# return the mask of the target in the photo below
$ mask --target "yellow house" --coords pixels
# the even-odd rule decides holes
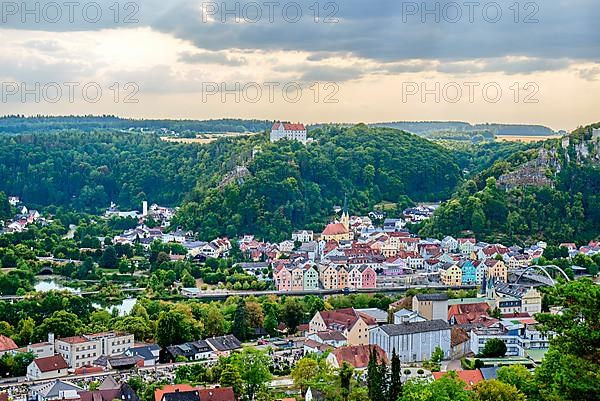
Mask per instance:
[[[447,263],[441,266],[439,270],[440,274],[440,279],[445,285],[452,286],[460,286],[462,283],[462,270],[457,264]]]
[[[499,260],[493,259],[489,259],[484,262],[487,267],[487,271],[488,279],[493,278],[506,283],[508,278],[508,271],[507,267],[504,262]]]
[[[348,276],[349,274],[347,268],[344,266],[339,266],[337,271],[338,281],[338,288],[343,288],[341,289],[348,287]]]
[[[334,265],[328,265],[321,270],[320,276],[321,282],[324,289],[338,289],[338,272]]]

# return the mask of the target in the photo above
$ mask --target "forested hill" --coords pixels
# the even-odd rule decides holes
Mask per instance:
[[[197,183],[214,169],[216,161],[222,157],[230,159],[228,151],[234,142],[228,139],[204,146],[196,144],[179,144],[161,141],[157,135],[108,131],[95,132],[61,131],[60,132],[16,135],[0,135],[0,190],[9,195],[19,196],[29,207],[57,206],[96,213],[107,208],[111,201],[117,202],[122,209],[134,208],[140,209],[142,199],[169,206],[178,206]]]
[[[271,239],[284,239],[293,229],[304,228],[320,230],[331,215],[333,206],[343,204],[344,194],[348,195],[351,213],[367,212],[375,205],[383,201],[398,203],[402,206],[414,201],[447,199],[461,179],[461,173],[450,152],[443,147],[408,133],[388,128],[369,128],[365,124],[352,127],[324,127],[309,132],[316,141],[305,146],[297,142],[284,141],[273,144],[269,143],[266,136],[255,137],[241,149],[237,168],[232,166],[216,175],[200,177],[198,186],[177,216],[177,223],[197,231],[206,239],[221,235],[233,236],[248,233]]]
[[[126,119],[113,116],[42,116],[28,117],[16,115],[0,117],[0,133],[33,133],[54,132],[58,130],[75,129],[82,131],[107,130],[151,131],[162,132],[174,132],[179,133],[190,131],[198,133],[215,133],[234,132],[238,133],[251,132],[261,132],[271,128],[272,122],[264,120],[225,119],[211,120],[170,120]]]
[[[464,236],[474,234],[481,240],[511,242],[524,242],[532,240],[546,240],[552,243],[577,241],[583,243],[600,236],[600,138],[592,138],[592,128],[600,128],[600,123],[577,129],[566,140],[553,140],[545,142],[541,147],[515,153],[506,159],[498,162],[461,186],[452,199],[442,205],[422,230],[420,234],[440,237],[444,235]]]

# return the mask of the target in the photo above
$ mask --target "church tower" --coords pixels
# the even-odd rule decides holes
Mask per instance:
[[[349,222],[350,224],[349,217],[348,206],[346,194],[344,200],[344,206],[340,222],[349,232]]]

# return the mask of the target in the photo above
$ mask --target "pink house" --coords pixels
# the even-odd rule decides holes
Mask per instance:
[[[370,267],[366,266],[362,266],[360,269],[362,276],[362,288],[376,288],[376,283],[377,275],[374,269]]]
[[[290,291],[292,288],[292,273],[283,265],[279,265],[274,269],[273,273],[273,277],[275,285],[278,291]]]

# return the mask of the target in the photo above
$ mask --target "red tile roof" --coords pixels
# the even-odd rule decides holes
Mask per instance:
[[[383,361],[387,364],[389,362],[387,356],[382,348],[377,345],[357,345],[353,346],[340,347],[333,350],[332,353],[337,360],[340,367],[345,362],[346,362],[358,369],[367,367],[370,357],[371,349],[374,349],[378,357],[379,361]]]
[[[301,131],[306,130],[305,126],[303,124],[299,124],[283,123],[278,122],[273,125],[272,130],[278,130],[281,124],[282,126],[283,124],[284,129],[288,131]]]
[[[463,329],[456,327],[452,327],[451,330],[451,346],[454,347],[464,343],[470,340],[470,338],[467,332]]]
[[[466,389],[470,389],[474,387],[480,381],[484,380],[483,376],[480,370],[476,369],[477,370],[467,370],[455,371],[455,372],[460,380],[466,383]],[[431,372],[436,381],[449,372]]]
[[[0,392],[0,401],[8,401],[8,393],[2,392]]]
[[[87,342],[90,341],[81,336],[73,336],[71,337],[60,338],[57,340],[62,341],[67,343],[74,344]]]
[[[163,397],[164,394],[169,393],[173,393],[177,391],[183,392],[184,391],[191,391],[195,389],[190,385],[188,384],[178,384],[176,385],[166,385],[161,388],[157,388],[154,393],[154,395],[155,401],[161,401]]]
[[[10,338],[6,336],[2,335],[0,335],[0,352],[4,352],[14,350],[18,348],[18,347],[14,341]]]
[[[202,389],[198,389],[199,397],[200,401],[235,401],[235,396],[232,387],[222,387],[224,388]]]
[[[37,366],[41,372],[49,372],[61,369],[67,369],[68,365],[62,356],[58,355],[53,356],[40,358],[35,359],[34,362]]]
[[[457,324],[466,324],[474,321],[478,319],[482,316],[489,316],[488,311],[491,307],[485,302],[478,303],[466,304],[461,304],[451,305],[448,311],[448,321],[453,317],[455,318]]]
[[[349,232],[343,224],[339,223],[330,223],[332,224],[328,224],[322,234],[323,235],[336,235],[345,234]]]

